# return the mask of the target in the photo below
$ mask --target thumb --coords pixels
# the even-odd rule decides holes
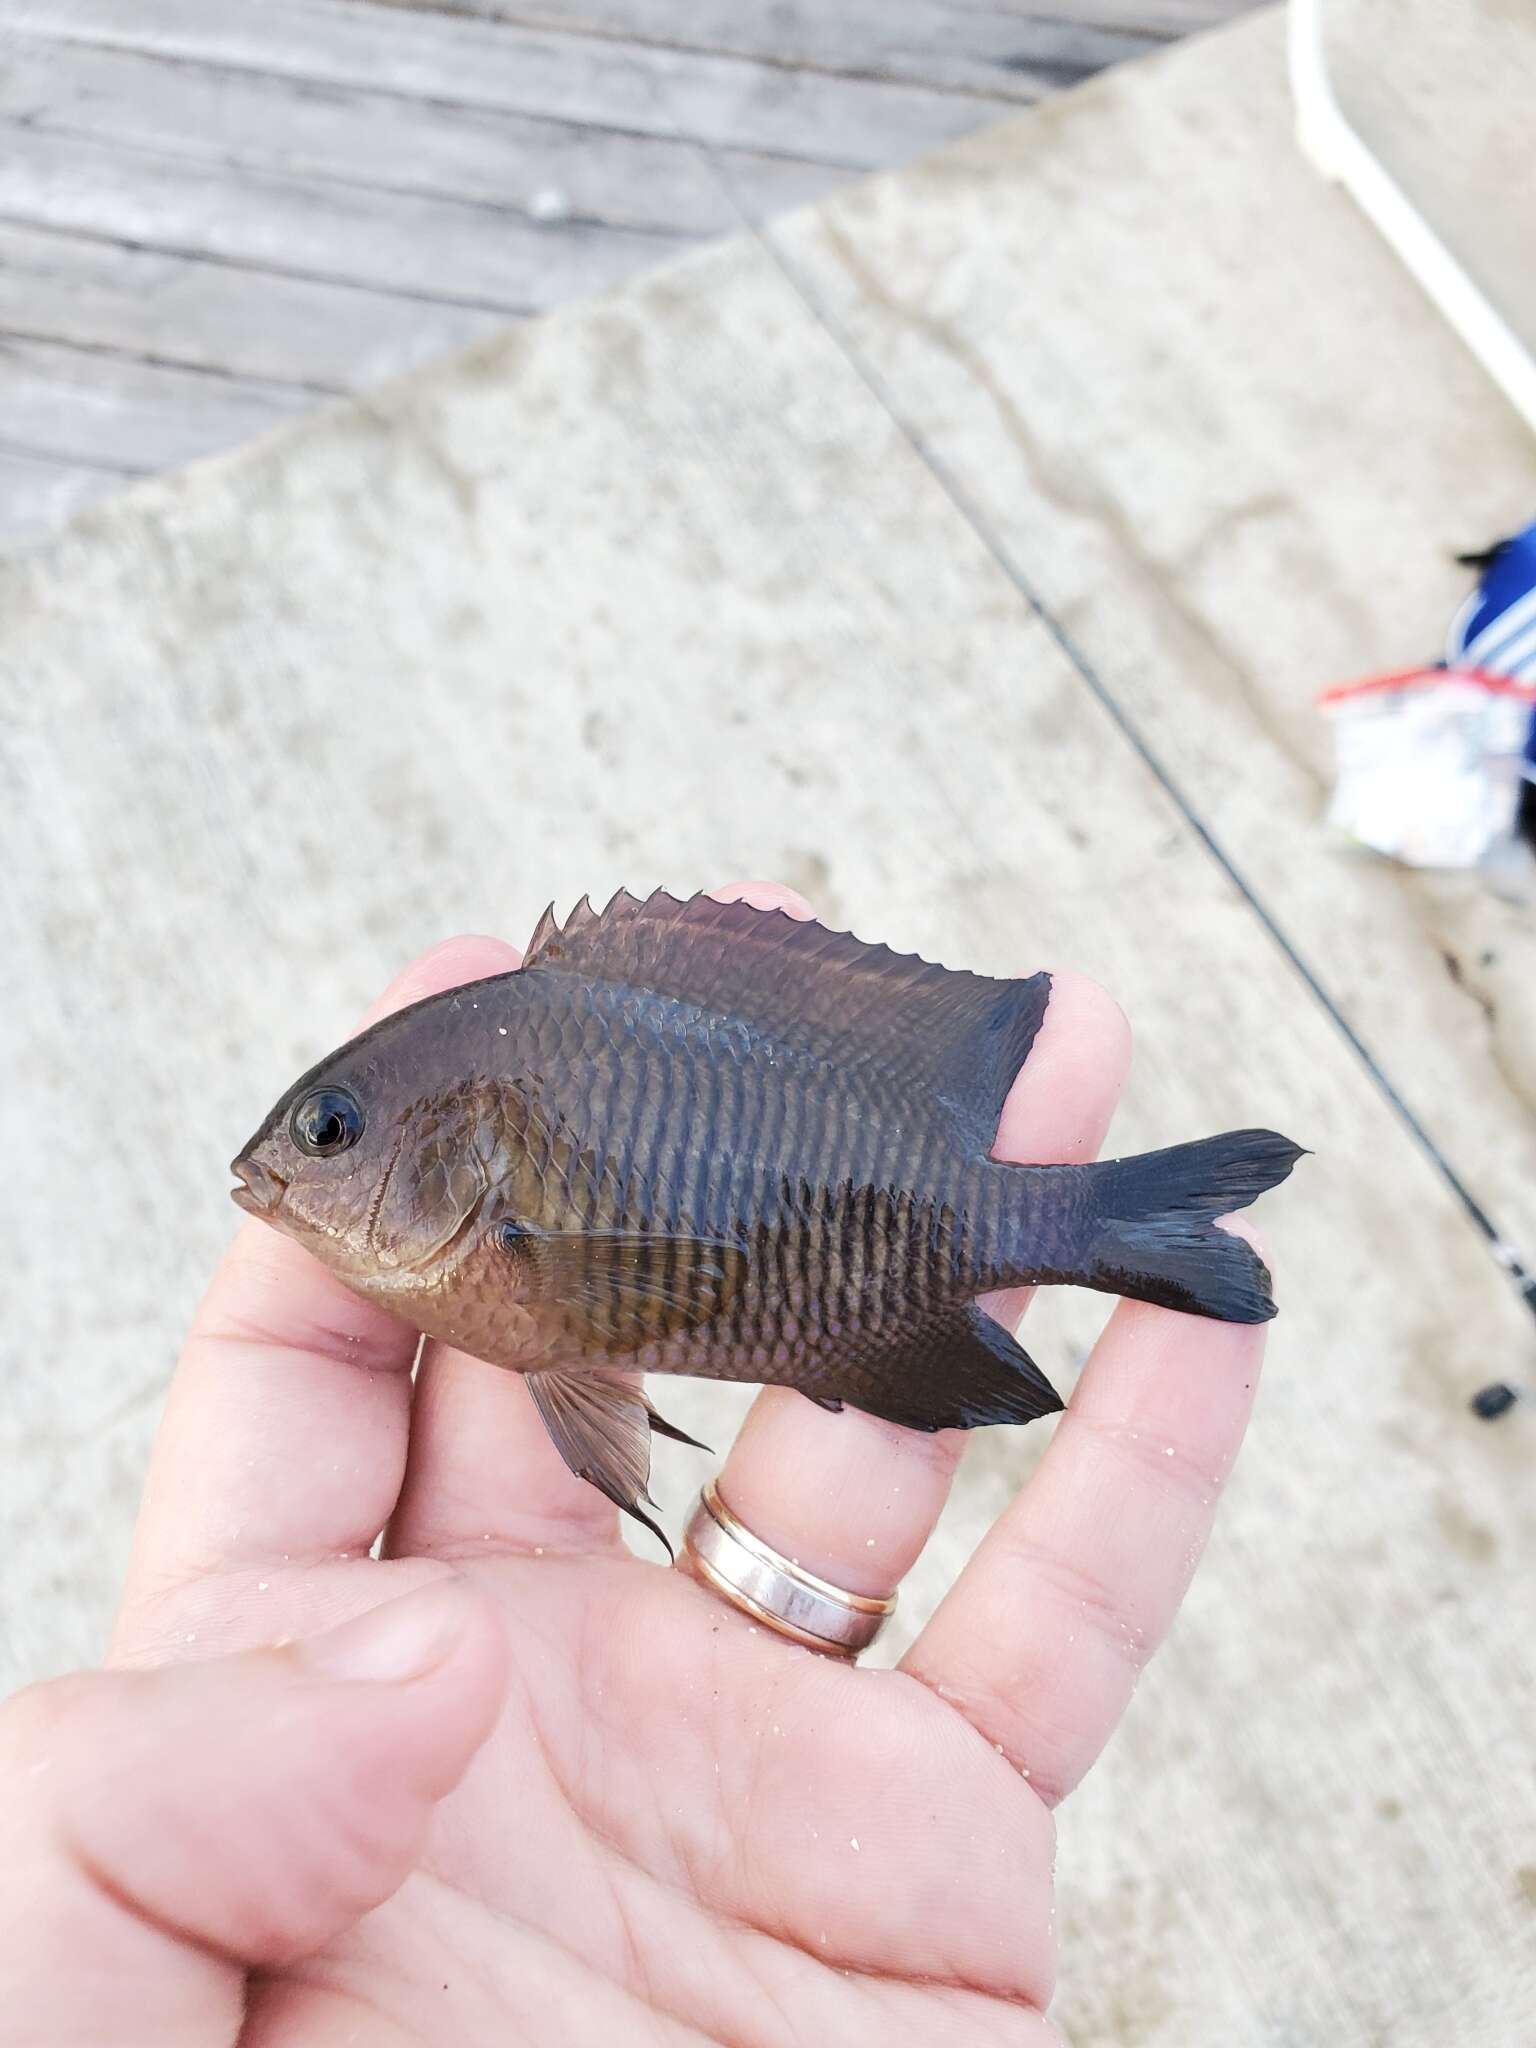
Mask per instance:
[[[246,1968],[279,1964],[315,1948],[391,1895],[418,1857],[434,1804],[456,1784],[497,1718],[505,1677],[505,1646],[494,1610],[464,1579],[443,1576],[303,1644],[147,1671],[83,1674],[31,1689],[0,1710],[0,2046],[152,2043],[158,2048],[224,2048],[240,2035]]]

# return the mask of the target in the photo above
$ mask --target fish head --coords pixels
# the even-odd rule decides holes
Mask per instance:
[[[368,1293],[388,1293],[440,1284],[476,1243],[487,1198],[513,1169],[520,1152],[519,1091],[480,1054],[482,1031],[471,1022],[467,1029],[446,1011],[425,1031],[419,1006],[381,1022],[310,1070],[283,1095],[232,1163],[235,1204],[304,1244],[350,1284]]]

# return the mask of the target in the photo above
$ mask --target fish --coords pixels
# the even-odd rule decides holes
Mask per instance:
[[[1247,1129],[1089,1165],[1013,1165],[991,1157],[1004,1100],[1037,1037],[1051,992],[1049,973],[1002,980],[942,966],[747,902],[620,892],[599,912],[584,897],[563,923],[546,910],[520,969],[431,996],[372,1025],[295,1081],[232,1163],[236,1204],[306,1246],[348,1286],[426,1335],[522,1376],[567,1467],[667,1541],[647,1514],[652,1433],[695,1444],[651,1405],[644,1375],[678,1375],[789,1386],[832,1413],[848,1405],[921,1432],[1026,1423],[1063,1407],[1050,1380],[976,1297],[1017,1285],[1070,1284],[1243,1324],[1275,1314],[1269,1273],[1256,1250],[1215,1223],[1285,1179],[1303,1149],[1270,1129]]]

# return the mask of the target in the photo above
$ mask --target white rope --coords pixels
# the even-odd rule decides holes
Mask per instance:
[[[1300,147],[1322,174],[1343,184],[1530,427],[1536,432],[1536,359],[1430,227],[1342,113],[1328,71],[1323,38],[1323,0],[1290,0],[1288,15],[1289,65]]]

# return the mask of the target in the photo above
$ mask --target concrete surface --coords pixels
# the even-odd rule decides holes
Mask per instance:
[[[1103,1766],[1063,1815],[1060,2019],[1078,2048],[1513,2048],[1536,1991],[1536,1798],[1530,1774],[1536,1503],[1526,1418],[1490,1430],[1467,1416],[1466,1391],[1528,1350],[1530,1328],[1462,1211],[1206,834],[1236,841],[1266,896],[1293,868],[1395,982],[1396,1001],[1357,1010],[1405,1081],[1451,1073],[1459,1127],[1491,1162],[1508,1090],[1484,1038],[1458,1050],[1415,899],[1384,873],[1365,883],[1314,831],[1315,779],[1268,730],[1305,742],[1301,693],[1419,626],[1347,595],[1349,558],[1381,522],[1432,581],[1457,485],[1488,518],[1528,488],[1532,458],[1344,198],[1311,184],[1290,159],[1275,22],[1261,21],[1099,84],[755,244],[728,246],[83,518],[43,559],[0,571],[1,921],[15,993],[0,1015],[0,1227],[11,1250],[4,1324],[0,1597],[9,1677],[61,1668],[98,1650],[155,1410],[185,1316],[232,1223],[223,1164],[284,1080],[333,1041],[399,959],[449,928],[525,933],[549,896],[776,873],[861,933],[997,972],[1070,962],[1116,989],[1139,1036],[1117,1150],[1253,1121],[1285,1127],[1318,1151],[1263,1215],[1285,1303],[1254,1431],[1187,1610]],[[985,1435],[908,1592],[909,1630],[1040,1452],[1042,1430]],[[1068,1294],[1036,1304],[1030,1346],[1068,1379],[1103,1305]],[[1232,657],[1241,590],[1286,640],[1286,704]],[[1395,458],[1356,467],[1388,429],[1381,362],[1355,351],[1362,310],[1390,336]],[[732,1398],[691,1384],[668,1394],[679,1423],[720,1443]],[[674,1523],[703,1461],[665,1446],[661,1477]],[[1285,474],[1283,506],[1242,514],[1261,455]],[[1397,594],[1434,609],[1405,565]]]
[[[1531,107],[1536,97],[1536,14],[1525,0],[1463,0],[1450,8],[1435,0],[1325,0],[1325,51],[1342,111],[1530,351],[1536,352],[1536,206],[1532,205]]]

